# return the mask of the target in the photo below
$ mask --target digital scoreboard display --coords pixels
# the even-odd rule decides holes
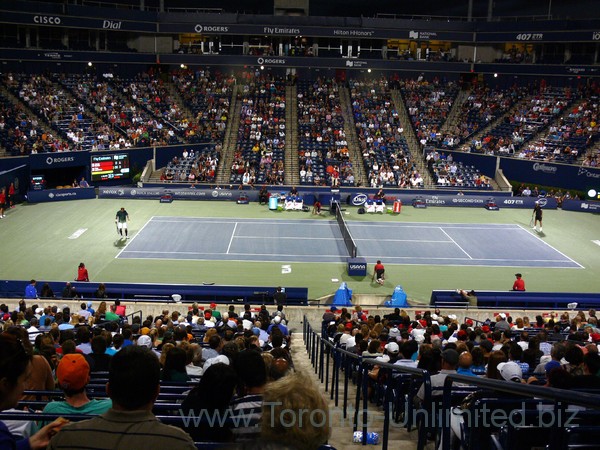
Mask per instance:
[[[91,155],[91,181],[102,181],[115,180],[129,178],[130,167],[129,166],[129,156],[126,154],[113,154],[109,155]]]

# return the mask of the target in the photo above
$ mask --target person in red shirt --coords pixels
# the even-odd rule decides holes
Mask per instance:
[[[522,274],[518,273],[514,275],[516,276],[516,281],[514,281],[512,290],[515,291],[525,291],[525,283],[523,279],[522,278]]]
[[[5,188],[1,188],[0,191],[0,219],[5,217],[4,211],[6,200]]]
[[[373,272],[372,282],[376,277],[376,282],[379,284],[383,285],[384,283],[384,276],[385,270],[384,266],[379,259],[377,261],[374,267],[374,274]]]
[[[81,262],[78,267],[78,273],[76,281],[88,282],[89,280],[89,276],[88,271],[83,262]]]
[[[9,187],[8,190],[8,197],[7,197],[10,208],[14,208],[14,204],[15,190],[14,182],[11,182]]]

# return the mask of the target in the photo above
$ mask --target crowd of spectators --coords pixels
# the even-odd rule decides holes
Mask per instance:
[[[171,74],[172,80],[185,104],[195,116],[194,121],[182,123],[186,139],[188,143],[208,142],[223,142],[228,119],[232,89],[236,81],[234,76],[225,77],[221,72],[212,73],[209,69],[199,69],[195,71],[187,70],[178,71]]]
[[[464,165],[463,163],[454,161],[452,154],[447,155],[443,152],[439,152],[435,150],[431,150],[427,154],[426,158],[427,166],[434,180],[439,187],[453,187],[474,189],[472,188],[490,189],[491,187],[489,179],[473,166]]]
[[[262,184],[279,185],[284,184],[285,169],[284,160],[286,133],[286,85],[284,79],[258,70],[243,72],[241,82],[243,87],[242,92],[238,94],[241,102],[241,107],[235,152],[231,168],[230,183],[238,185],[248,185],[252,186],[256,183]]]
[[[63,139],[55,139],[52,135],[42,132],[39,136],[37,126],[31,126],[29,130],[29,137],[36,139],[31,148],[31,152],[54,151],[89,150],[94,140],[93,135],[94,130],[93,121],[84,105],[55,85],[50,79],[43,75],[29,76],[22,74],[5,74],[4,82],[11,92],[16,96],[52,128],[52,130]],[[28,119],[30,125],[38,119]],[[27,121],[24,116],[22,121]]]
[[[370,187],[395,187],[406,188],[423,187],[423,179],[412,159],[400,121],[398,112],[394,106],[389,83],[386,78],[367,80],[350,80],[349,84],[356,131],[367,174]]]
[[[348,144],[344,129],[344,123],[339,96],[339,88],[335,80],[318,78],[314,81],[300,80],[297,85],[298,93],[298,123],[299,147],[298,152],[301,184],[327,185],[332,187],[351,186],[355,183],[352,163],[349,154]]]
[[[585,100],[568,111],[556,121],[550,125],[547,135],[541,139],[528,145],[527,148],[530,152],[534,152],[534,158],[549,161],[568,163],[573,163],[595,143],[598,137],[598,117],[600,110],[597,92],[591,90],[583,95]]]
[[[595,310],[540,314],[531,319],[527,316],[517,317],[505,312],[495,313],[494,318],[481,321],[466,318],[460,322],[455,314],[442,314],[439,310],[416,313],[414,317],[396,307],[392,313],[383,316],[366,314],[358,305],[353,310],[332,308],[323,314],[323,332],[330,340],[349,352],[362,356],[362,362],[369,365],[369,400],[381,405],[382,395],[390,385],[390,378],[400,374],[381,369],[382,362],[401,367],[424,369],[429,373],[432,400],[441,398],[446,377],[450,374],[455,374],[563,389],[596,390],[600,388],[600,358],[598,351],[600,332]],[[402,391],[401,402],[409,402],[417,408],[427,407],[426,387],[422,384],[418,391]],[[475,399],[471,396],[464,399],[461,407],[466,408]],[[457,432],[454,439],[458,439],[465,434]],[[499,398],[510,397],[508,393]],[[406,411],[401,404],[400,411]]]
[[[494,127],[480,139],[472,141],[470,145],[470,151],[480,153],[509,156],[527,159],[539,159],[543,160],[547,158],[546,147],[538,145],[526,145],[536,134],[550,125],[573,101],[573,93],[570,88],[556,88],[541,86],[538,92],[525,98],[517,103],[513,113],[505,116],[502,123]]]
[[[94,76],[80,75],[73,75],[65,76],[61,75],[57,77],[61,84],[70,89],[72,93],[99,117],[102,121],[97,126],[96,140],[92,145],[92,150],[115,150],[153,145],[166,145],[169,139],[162,123],[140,108],[130,99],[120,94],[117,89],[108,82],[109,78],[101,79]]]
[[[473,87],[465,102],[460,106],[461,108],[459,115],[461,119],[455,127],[444,134],[440,144],[441,148],[452,148],[456,147],[478,131],[490,125],[509,111],[511,107],[525,95],[527,95],[527,88],[520,87],[515,85],[507,89],[497,88],[493,88],[483,85]]]
[[[431,82],[420,77],[415,80],[403,80],[400,84],[400,89],[417,138],[422,148],[429,145],[440,146],[443,136],[441,132],[441,128],[448,116],[459,89],[455,82],[444,82],[435,77]]]
[[[217,144],[215,147],[210,146],[196,150],[190,150],[184,149],[181,158],[177,157],[173,158],[162,171],[160,178],[161,181],[174,182],[185,182],[194,184],[197,183],[210,183],[214,182],[219,161],[221,145]]]
[[[7,152],[12,156],[23,156],[29,154],[64,150],[68,148],[67,142],[46,132],[41,128],[37,118],[29,116],[21,105],[12,103],[5,97],[0,94],[0,146],[5,148]]]
[[[223,427],[215,428],[206,423],[180,422],[180,426],[196,441],[236,441],[275,440],[296,447],[303,436],[310,442],[297,448],[315,448],[326,442],[329,436],[329,425],[325,423],[307,431],[299,422],[291,427],[280,421],[277,402],[302,414],[303,408],[318,409],[325,415],[327,410],[324,398],[312,381],[295,369],[291,353],[292,338],[281,303],[268,310],[266,304],[254,309],[247,305],[240,309],[232,305],[221,310],[215,303],[207,307],[196,304],[186,306],[182,312],[165,310],[160,314],[143,318],[136,316],[130,322],[126,319],[125,306],[117,302],[109,306],[103,300],[94,311],[91,302],[81,304],[81,311],[73,312],[65,305],[58,307],[48,299],[31,299],[31,305],[22,299],[14,310],[5,304],[0,305],[0,322],[5,336],[9,332],[22,340],[28,353],[33,355],[32,371],[23,388],[27,390],[53,390],[60,387],[66,396],[66,402],[49,401],[43,411],[74,414],[100,414],[108,420],[118,412],[112,406],[117,403],[121,412],[121,398],[115,394],[116,386],[115,377],[126,377],[135,367],[129,367],[127,361],[139,361],[142,351],[146,360],[144,367],[151,379],[154,364],[161,385],[189,387],[181,396],[181,412],[188,417],[204,415],[222,414]],[[97,377],[106,377],[107,372],[110,388],[108,392],[112,401],[91,399],[95,391],[85,391],[86,385]],[[36,429],[32,424],[8,423],[9,427],[27,439]],[[145,382],[140,381],[138,386],[128,386],[141,397],[153,396],[148,413],[157,403],[156,392],[142,392]],[[64,428],[69,436],[61,435],[57,442],[72,440],[81,426],[74,425]],[[134,439],[124,429],[122,439]]]
[[[214,77],[208,70],[199,70],[195,72],[183,71],[173,73],[170,80],[185,103],[181,106],[170,92],[169,83],[161,81],[165,78],[151,71],[142,73],[130,79],[120,78],[109,73],[101,78],[90,74],[55,74],[50,76],[15,74],[6,74],[3,79],[4,84],[37,115],[31,117],[20,107],[1,96],[0,133],[1,143],[11,154],[18,155],[33,153],[81,150],[114,150],[155,145],[170,145],[180,143],[222,143],[227,124],[232,87],[235,82],[233,77],[226,78],[217,73]],[[40,121],[53,129],[53,133],[46,133],[40,126]],[[188,118],[186,107],[195,115],[193,119]]]

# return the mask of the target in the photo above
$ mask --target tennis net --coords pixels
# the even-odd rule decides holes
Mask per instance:
[[[351,258],[356,258],[357,254],[357,246],[349,230],[345,220],[342,213],[340,205],[338,202],[334,202],[333,207],[335,210],[336,219],[349,254]]]

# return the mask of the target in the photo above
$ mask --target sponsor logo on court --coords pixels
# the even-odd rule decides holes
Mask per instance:
[[[557,172],[557,167],[541,163],[536,163],[532,166],[534,171],[538,171],[549,174],[553,174]]]
[[[361,270],[366,268],[366,264],[350,264],[349,267],[349,269],[354,270]]]
[[[367,200],[367,195],[365,194],[359,193],[361,194],[357,194],[352,200],[352,204],[355,206],[359,206],[364,204]]]
[[[537,201],[540,206],[543,207],[547,205],[547,199],[543,197],[541,199],[540,197]]]
[[[214,190],[213,192],[212,190],[212,194],[211,192],[212,197],[216,198],[220,195],[219,194],[218,190]]]
[[[133,188],[130,192],[130,195],[133,196],[137,195],[137,191],[134,189]]]
[[[53,194],[55,193],[49,193],[48,197],[51,199],[53,199],[55,195]]]

